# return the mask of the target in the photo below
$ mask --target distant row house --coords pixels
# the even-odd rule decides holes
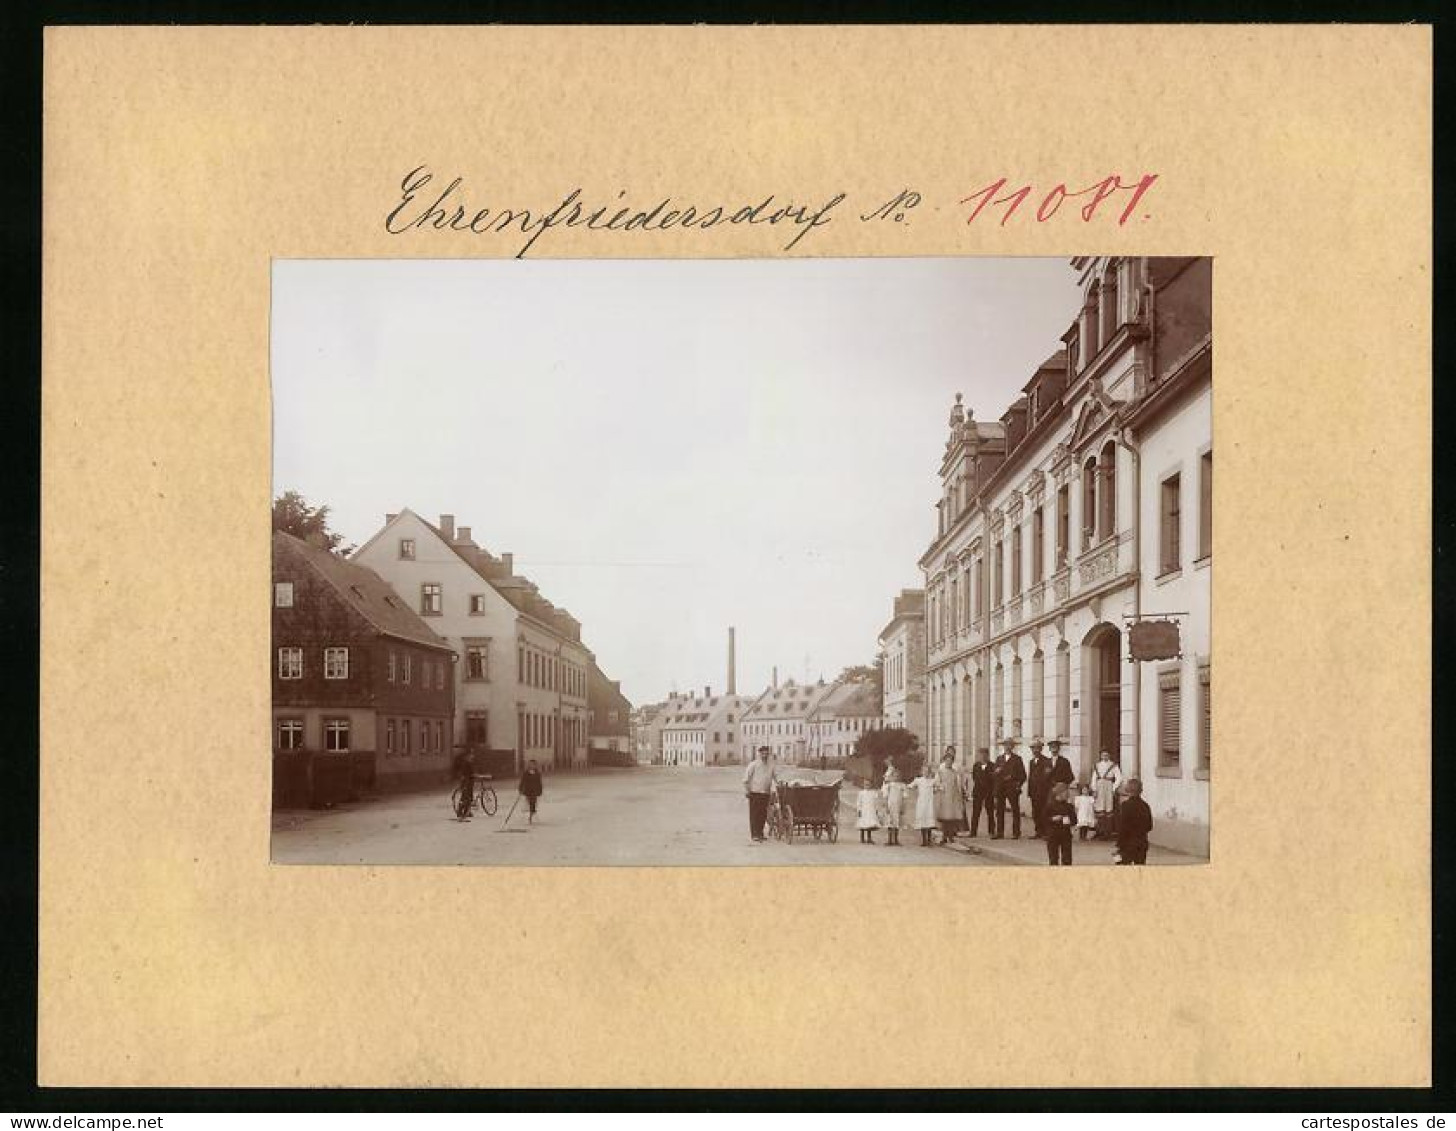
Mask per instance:
[[[882,665],[882,712],[885,727],[905,729],[915,736],[924,752],[927,737],[925,687],[926,648],[925,625],[925,592],[919,589],[901,590],[894,602],[891,620],[880,632],[878,640]]]
[[[752,702],[751,698],[734,694],[714,696],[711,687],[705,687],[701,698],[673,693],[662,707],[659,726],[662,764],[672,766],[696,766],[730,764],[737,762],[743,714]]]
[[[1075,258],[1085,302],[1058,349],[1035,371],[1020,397],[995,421],[978,422],[957,395],[941,463],[937,534],[919,561],[925,577],[927,739],[933,750],[954,742],[964,759],[978,747],[1057,736],[1084,781],[1101,750],[1119,760],[1124,774],[1140,777],[1155,820],[1154,839],[1171,847],[1207,853],[1211,749],[1212,368],[1211,261],[1205,258]],[[1131,636],[1151,624],[1162,634],[1163,649],[1133,660]]]

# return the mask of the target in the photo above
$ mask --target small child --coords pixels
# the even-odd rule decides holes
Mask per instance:
[[[861,787],[857,796],[858,826],[861,843],[874,843],[873,831],[880,826],[878,813],[879,803],[879,793],[872,788],[868,779],[861,779]]]
[[[1069,789],[1066,783],[1059,783],[1054,786],[1051,800],[1044,809],[1044,826],[1049,865],[1072,865],[1072,828],[1077,820],[1074,808],[1069,799]]]
[[[892,846],[899,845],[898,834],[903,824],[903,814],[907,792],[906,784],[901,779],[892,763],[887,767],[881,792],[884,801],[885,821],[888,839],[886,843]]]
[[[1089,832],[1096,828],[1096,819],[1095,804],[1090,786],[1082,785],[1075,800],[1075,807],[1077,822],[1076,826],[1079,839],[1085,841]]]

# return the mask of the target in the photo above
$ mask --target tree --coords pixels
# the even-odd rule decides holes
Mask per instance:
[[[324,548],[343,557],[357,548],[351,545],[344,549],[338,549],[344,536],[329,529],[328,518],[330,509],[327,505],[313,507],[296,490],[288,490],[273,501],[272,508],[272,528],[276,531],[282,531],[306,541],[312,541],[315,534],[321,538]]]
[[[838,676],[838,682],[847,683],[856,683],[865,682],[873,684],[878,693],[882,694],[883,688],[883,654],[878,654],[872,664],[866,665],[855,665],[844,668]]]
[[[918,738],[911,732],[901,727],[891,727],[867,731],[861,734],[856,745],[856,753],[847,761],[846,770],[852,777],[867,778],[876,784],[881,783],[886,766],[893,763],[902,780],[908,781],[918,773],[921,761]]]

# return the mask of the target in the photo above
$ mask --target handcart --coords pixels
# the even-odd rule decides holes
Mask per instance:
[[[827,837],[830,842],[838,841],[838,824],[839,788],[844,776],[843,772],[802,770],[796,768],[793,774],[776,781],[769,812],[769,831],[774,838],[791,844],[796,835],[811,835],[817,840]]]

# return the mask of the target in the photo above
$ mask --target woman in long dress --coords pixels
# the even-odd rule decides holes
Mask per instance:
[[[1118,765],[1107,751],[1103,751],[1093,769],[1090,782],[1093,792],[1094,810],[1096,818],[1096,831],[1094,839],[1105,839],[1110,836],[1117,793],[1123,783],[1123,776]]]
[[[927,759],[913,785],[915,792],[915,804],[914,827],[922,832],[921,846],[932,846],[932,831],[937,827],[935,796],[936,777],[931,762]]]
[[[954,765],[955,755],[952,749],[948,749],[942,756],[941,764],[936,774],[935,797],[936,817],[942,833],[942,843],[951,843],[964,824],[964,804],[961,779]]]
[[[901,779],[893,764],[887,767],[881,791],[885,812],[885,823],[888,837],[887,844],[898,845],[898,833],[903,824],[903,815],[907,790],[906,784]]]

